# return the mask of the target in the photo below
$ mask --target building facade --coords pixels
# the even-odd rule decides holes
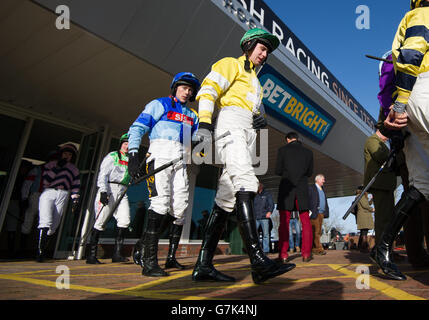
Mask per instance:
[[[365,140],[374,130],[375,121],[318,59],[290,30],[262,0],[189,0],[179,1],[165,0],[155,1],[133,0],[124,1],[104,0],[81,1],[65,0],[7,0],[0,3],[0,114],[2,139],[0,153],[0,224],[2,239],[6,239],[7,221],[13,218],[8,209],[13,201],[13,190],[23,158],[41,164],[52,149],[65,142],[72,142],[79,145],[78,166],[81,172],[83,206],[79,213],[73,216],[69,208],[64,216],[56,238],[55,257],[62,258],[72,255],[81,258],[85,249],[80,240],[93,222],[93,205],[96,192],[95,181],[102,158],[117,147],[119,137],[126,131],[148,102],[155,98],[168,95],[172,76],[181,71],[191,71],[202,80],[208,73],[212,64],[223,56],[241,56],[239,44],[242,34],[249,28],[262,27],[278,36],[282,43],[258,73],[264,92],[264,108],[268,119],[269,129],[260,135],[258,147],[261,166],[258,176],[275,198],[279,179],[274,173],[277,149],[284,144],[284,133],[293,130],[299,132],[305,145],[314,152],[315,173],[322,172],[329,178],[326,186],[329,197],[352,195],[356,186],[362,183],[363,164],[361,152]],[[201,244],[198,221],[203,210],[211,210],[221,166],[217,165],[191,165],[189,169],[191,190],[187,221],[181,240],[181,244]],[[142,184],[129,189],[129,196],[132,212],[132,222],[126,243],[133,244],[140,236],[144,223],[144,211],[148,207],[147,188]],[[113,221],[100,243],[113,243]],[[225,243],[230,242],[230,233],[225,235]],[[142,147],[149,147],[146,136]]]

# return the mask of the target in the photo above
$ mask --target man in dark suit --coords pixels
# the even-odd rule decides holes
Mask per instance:
[[[326,195],[324,191],[323,186],[325,182],[325,178],[323,174],[318,174],[315,178],[315,183],[309,186],[309,204],[311,215],[311,221],[313,236],[313,252],[317,254],[324,255],[326,254],[326,252],[321,244],[320,240],[322,228],[323,220],[324,219],[329,217],[329,208]]]
[[[278,196],[278,208],[280,215],[279,238],[279,261],[286,262],[288,257],[289,237],[289,222],[292,211],[299,211],[302,228],[302,244],[301,253],[304,261],[307,262],[311,260],[312,239],[312,232],[309,214],[308,178],[313,174],[313,155],[311,151],[304,147],[298,139],[298,133],[291,132],[286,135],[286,140],[287,144],[278,150],[276,170],[275,173],[282,177],[280,182]]]

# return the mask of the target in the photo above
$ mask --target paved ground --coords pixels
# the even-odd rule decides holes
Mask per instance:
[[[395,281],[386,279],[371,263],[367,255],[354,251],[328,251],[327,256],[316,256],[310,263],[303,263],[301,257],[297,254],[292,255],[292,261],[298,266],[288,273],[259,285],[255,285],[251,280],[249,260],[246,256],[216,256],[214,262],[216,267],[227,274],[236,277],[236,283],[192,282],[191,277],[192,268],[196,258],[191,257],[178,260],[188,267],[182,271],[169,270],[171,276],[160,278],[142,277],[140,268],[132,263],[113,263],[109,260],[100,260],[107,263],[100,265],[88,265],[83,261],[54,260],[44,263],[37,263],[33,261],[0,261],[0,300],[119,300],[128,299],[181,300],[240,300],[244,301],[265,300],[429,300],[429,270],[415,270],[408,264],[406,258],[398,264],[400,268],[409,278],[405,281]],[[364,288],[365,281],[356,281],[363,276],[356,272],[358,268],[369,271],[366,284],[368,288]],[[67,273],[64,266],[67,266],[70,280],[68,289],[58,289],[56,285],[65,286]],[[277,258],[273,253],[270,258]]]

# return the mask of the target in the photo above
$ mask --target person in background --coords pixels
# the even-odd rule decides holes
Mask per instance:
[[[409,188],[403,194],[393,210],[393,214],[379,241],[370,253],[370,257],[382,270],[389,277],[396,280],[406,280],[405,276],[400,271],[391,258],[395,238],[407,220],[409,216],[413,215],[415,208],[425,201],[429,199],[429,66],[429,42],[427,37],[429,26],[429,0],[410,0],[410,11],[406,13],[399,25],[392,46],[392,55],[395,72],[395,82],[398,94],[384,122],[386,128],[398,132],[405,128],[410,132],[409,137],[402,142],[409,176]],[[393,147],[399,150],[401,146],[398,142],[399,147]]]
[[[104,231],[107,224],[111,216],[115,217],[116,223],[117,231],[113,253],[112,262],[128,262],[127,258],[123,256],[121,252],[123,247],[125,234],[130,224],[130,210],[128,198],[126,194],[119,204],[115,212],[111,213],[112,208],[117,200],[122,194],[129,183],[130,179],[128,172],[128,134],[123,134],[120,139],[118,148],[105,156],[101,164],[97,181],[98,191],[94,209],[96,219],[92,231],[90,239],[90,253],[86,260],[86,264],[102,264],[97,258],[97,249],[100,233]]]
[[[77,154],[77,149],[73,144],[69,143],[62,146],[59,152],[61,158],[48,162],[43,169],[43,186],[44,190],[41,195],[39,201],[39,232],[37,256],[37,262],[43,262],[46,257],[46,250],[48,243],[48,237],[54,234],[60,223],[62,216],[67,206],[69,196],[72,201],[72,213],[76,213],[79,207],[80,173],[77,167],[73,164],[76,160]]]
[[[426,201],[414,209],[415,213],[411,213],[410,217],[403,227],[404,237],[408,260],[414,268],[421,268],[429,265],[429,255],[427,251],[424,247],[424,238],[429,239],[429,219],[424,213],[429,211],[429,201]],[[392,59],[392,49],[381,57],[392,62],[382,61],[379,65],[379,81],[380,91],[378,95],[378,99],[380,103],[380,112],[378,120],[377,127],[387,136],[391,135],[392,130],[389,130],[384,127],[384,123],[390,111],[390,107],[394,104],[398,92],[395,83],[396,80],[395,71]],[[401,176],[404,192],[408,192],[409,186],[409,182],[408,171],[403,150],[401,150],[396,154],[395,161],[395,166],[396,174]]]
[[[309,201],[308,178],[310,178],[313,172],[313,155],[312,151],[304,147],[299,140],[299,135],[295,132],[289,132],[285,138],[287,144],[278,150],[275,173],[281,177],[278,194],[278,208],[280,215],[279,238],[279,261],[285,263],[288,259],[289,237],[289,222],[292,211],[298,211],[302,225],[302,241],[301,254],[304,262],[309,262],[312,258],[312,244],[313,240],[309,211],[310,208]]]
[[[5,227],[7,231],[8,255],[11,258],[15,258],[18,253],[16,249],[17,235],[19,223],[22,222],[21,217],[25,209],[21,200],[21,189],[27,175],[33,166],[31,162],[24,160],[22,160],[20,164],[19,170],[17,174],[15,182],[10,199],[5,218]]]
[[[269,224],[269,220],[271,215],[274,208],[274,203],[271,194],[265,190],[263,184],[259,182],[258,191],[255,196],[254,201],[254,207],[256,222],[256,227],[257,231],[261,226],[263,235],[262,244],[263,250],[266,254],[270,252],[269,245],[270,239]]]
[[[321,244],[320,240],[323,222],[324,218],[329,218],[329,208],[327,198],[323,187],[325,182],[325,178],[323,174],[318,174],[315,178],[315,183],[309,186],[309,206],[311,214],[311,222],[313,234],[313,253],[325,256],[326,252]]]
[[[299,252],[300,252],[301,242],[301,225],[299,217],[299,211],[292,211],[291,214],[289,224],[289,252],[291,255],[294,251]],[[295,235],[295,241],[294,238],[294,233]]]
[[[31,231],[34,223],[34,218],[38,216],[39,210],[39,200],[40,196],[43,191],[43,182],[42,178],[43,174],[43,169],[44,165],[42,164],[33,167],[26,176],[21,189],[21,196],[24,209],[25,207],[24,221],[21,227],[21,247],[24,248],[27,241],[27,238]],[[58,151],[56,150],[51,152],[50,152],[47,158],[47,162],[49,162],[58,159]]]
[[[357,228],[360,232],[360,234],[357,247],[360,252],[369,253],[368,231],[374,228],[374,224],[373,215],[372,215],[375,210],[371,205],[373,199],[369,200],[368,194],[366,191],[364,197],[362,197],[357,205],[357,211],[356,218]],[[364,188],[363,186],[359,186],[356,192],[357,197],[359,196]]]
[[[375,242],[378,243],[380,241],[383,230],[390,220],[392,216],[394,205],[394,192],[397,183],[396,174],[392,167],[386,165],[384,169],[380,173],[374,182],[368,190],[373,196],[375,211],[375,224],[374,228],[375,234]],[[377,129],[375,133],[367,138],[364,147],[364,159],[365,163],[364,170],[364,185],[367,185],[370,181],[377,173],[382,164],[386,161],[389,155],[390,151],[388,142],[389,138],[384,135],[380,129]]]

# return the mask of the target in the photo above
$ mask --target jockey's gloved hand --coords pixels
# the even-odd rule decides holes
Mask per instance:
[[[104,205],[108,205],[109,199],[107,192],[101,192],[100,197],[100,202]]]
[[[267,125],[267,121],[264,115],[262,114],[254,114],[253,117],[253,129],[261,129],[266,127]]]
[[[390,137],[391,150],[396,152],[396,153],[403,149],[404,145],[404,136],[401,131],[394,131],[392,130]]]
[[[137,151],[129,151],[128,168],[128,172],[130,176],[134,179],[138,178],[140,173],[140,165]]]
[[[74,198],[72,199],[72,203],[71,210],[72,208],[72,213],[74,213],[78,212],[80,203],[79,198]]]
[[[199,122],[199,127],[194,137],[194,141],[199,143],[205,141],[210,141],[212,140],[212,136],[214,129],[213,125],[208,123],[203,122]]]

